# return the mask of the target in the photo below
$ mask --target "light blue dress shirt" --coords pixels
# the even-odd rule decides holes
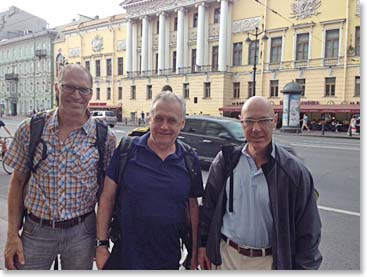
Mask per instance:
[[[227,200],[226,212],[224,216],[221,232],[231,240],[242,246],[246,246],[254,248],[266,248],[272,246],[272,232],[273,220],[271,212],[269,193],[267,182],[264,174],[261,168],[257,169],[254,159],[246,151],[248,144],[246,144],[242,150],[242,154],[237,165],[234,169],[234,179],[233,212],[229,212]],[[226,191],[227,199],[229,199],[229,177],[226,184]],[[274,157],[274,151],[270,154]]]

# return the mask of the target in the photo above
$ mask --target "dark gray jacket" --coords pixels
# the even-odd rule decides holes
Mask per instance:
[[[274,225],[272,235],[273,269],[318,269],[322,261],[322,257],[319,248],[321,236],[321,223],[315,197],[313,179],[309,171],[300,161],[281,146],[275,144],[275,160],[270,154],[272,149],[269,149],[269,163],[262,166],[268,185]],[[243,145],[234,147],[230,156],[232,160],[224,162],[222,152],[219,153],[211,165],[203,199],[203,205],[200,212],[200,247],[206,247],[208,257],[213,264],[218,265],[222,263],[220,252],[220,234],[226,207],[225,183],[230,173],[237,164]]]

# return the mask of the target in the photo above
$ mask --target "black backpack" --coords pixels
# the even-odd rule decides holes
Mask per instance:
[[[47,146],[42,137],[44,127],[46,120],[47,113],[39,113],[32,116],[30,126],[30,140],[28,153],[27,160],[27,165],[31,173],[30,174],[25,184],[24,190],[26,189],[29,178],[32,173],[35,173],[41,162],[47,158]],[[97,139],[96,141],[96,145],[98,149],[99,156],[98,167],[98,171],[97,176],[99,185],[97,194],[98,200],[103,188],[103,181],[105,176],[104,163],[105,143],[107,136],[108,127],[99,119],[95,119],[96,121],[96,129],[97,127],[96,135]],[[41,143],[42,145],[42,153],[40,161],[34,166],[34,157],[37,147]],[[54,263],[54,270],[58,270],[58,257],[56,257]],[[23,212],[23,220],[26,216],[26,209]],[[24,191],[22,196],[24,197]]]
[[[186,268],[190,268],[190,264],[192,249],[192,232],[189,205],[188,200],[186,203],[186,209],[185,213],[186,217],[186,223],[183,230],[181,234],[182,246],[185,245],[188,253],[184,265]],[[127,161],[131,158],[131,153],[130,149],[133,142],[137,137],[126,136],[122,138],[118,147],[120,153],[120,157],[119,180],[121,180],[123,176],[126,166]],[[185,164],[190,176],[191,184],[197,177],[199,173],[195,169],[194,162],[195,164],[195,157],[194,150],[190,146],[183,142],[177,139],[177,142],[182,148],[184,152],[184,156]],[[112,213],[112,217],[109,229],[109,237],[114,244],[118,244],[120,239],[120,229],[117,220],[117,212],[119,208],[119,203],[118,199],[119,191],[119,185],[116,194],[115,205]],[[115,257],[111,257],[111,259],[108,263],[108,265],[105,265],[104,269],[114,269],[115,267],[114,263],[118,262]],[[112,253],[116,253],[118,256],[118,249],[113,248]]]

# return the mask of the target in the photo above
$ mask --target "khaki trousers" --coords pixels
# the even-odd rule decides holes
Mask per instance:
[[[221,239],[220,246],[220,251],[222,259],[222,265],[217,267],[212,266],[213,269],[226,270],[271,270],[273,260],[271,255],[266,256],[262,257],[250,257],[243,255],[239,253],[232,247],[228,245]]]

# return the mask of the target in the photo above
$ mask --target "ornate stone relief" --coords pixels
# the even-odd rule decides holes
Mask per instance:
[[[118,40],[117,43],[117,51],[122,51],[126,50],[126,40]]]
[[[189,40],[196,40],[197,36],[197,30],[196,29],[192,29],[189,33]]]
[[[255,28],[260,26],[260,17],[256,17],[256,18],[245,19],[236,21],[233,22],[232,27],[232,33],[236,33],[247,32],[255,29]]]
[[[312,17],[317,15],[321,13],[317,11],[321,5],[321,0],[295,0],[293,4],[291,6],[292,13],[290,17],[291,18],[296,18],[296,20],[300,20]]]
[[[177,32],[171,32],[170,35],[170,43],[176,43],[177,41]]]
[[[196,0],[155,0],[151,1],[148,1],[142,4],[138,5],[131,5],[130,7],[126,7],[126,10],[129,17],[135,17],[147,14],[153,14],[161,11],[170,10],[183,6],[194,4],[198,1]]]
[[[210,25],[209,30],[209,37],[215,37],[219,36],[220,25],[218,24],[213,24],[215,25]]]
[[[103,50],[103,37],[99,35],[96,35],[92,40],[91,42],[92,46],[92,50],[95,52],[99,52],[99,51]]]
[[[70,48],[69,51],[69,57],[71,58],[76,57],[80,57],[81,51],[81,49],[79,48]]]

